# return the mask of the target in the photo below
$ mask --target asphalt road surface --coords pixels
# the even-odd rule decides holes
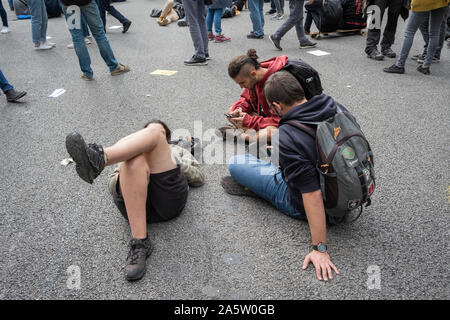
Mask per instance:
[[[94,44],[89,46],[95,81],[83,82],[75,52],[65,47],[71,40],[63,17],[49,20],[48,34],[57,45],[54,50],[38,52],[32,49],[30,21],[15,21],[8,8],[11,34],[0,35],[0,67],[15,88],[29,92],[21,103],[11,104],[0,96],[0,299],[449,299],[449,151],[450,51],[444,47],[440,63],[432,65],[430,77],[415,71],[417,63],[408,58],[405,75],[385,74],[381,68],[392,65],[393,59],[378,62],[368,59],[363,52],[365,36],[353,36],[319,40],[318,48],[331,54],[315,56],[299,49],[294,29],[282,39],[283,52],[274,49],[268,38],[282,21],[266,20],[264,40],[248,40],[245,36],[251,29],[248,9],[235,18],[222,20],[224,33],[233,39],[228,43],[210,43],[211,61],[205,67],[186,67],[182,62],[194,53],[188,29],[173,24],[161,28],[149,14],[152,8],[162,8],[164,1],[131,0],[113,5],[133,22],[128,33],[122,34],[120,29],[106,30],[117,60],[132,67],[132,71],[122,76],[111,77]],[[377,181],[373,203],[355,223],[328,229],[329,253],[341,274],[328,283],[317,281],[312,266],[302,272],[302,261],[310,249],[310,235],[307,223],[287,217],[262,200],[229,196],[220,188],[219,179],[228,173],[225,162],[203,166],[207,181],[203,187],[191,189],[187,206],[180,217],[170,222],[151,225],[149,231],[156,249],[148,261],[147,273],[141,281],[129,284],[123,276],[130,234],[128,225],[114,205],[107,191],[109,168],[90,186],[77,177],[73,164],[63,167],[60,162],[68,156],[64,143],[66,134],[76,129],[89,141],[109,145],[138,129],[151,118],[161,118],[173,129],[185,129],[197,136],[210,137],[211,130],[226,123],[223,113],[238,97],[241,90],[227,75],[227,66],[232,57],[245,53],[248,48],[255,48],[262,61],[281,54],[304,59],[320,72],[325,92],[350,109],[357,118],[374,149]],[[400,51],[405,23],[400,19],[394,51]],[[411,54],[420,53],[424,42],[417,33]],[[157,69],[178,71],[171,76],[149,74]],[[47,97],[59,87],[67,91],[56,99]],[[107,27],[120,24],[109,14]]]

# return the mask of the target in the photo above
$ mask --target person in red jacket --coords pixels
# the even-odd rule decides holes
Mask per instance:
[[[218,135],[223,137],[224,141],[229,136],[238,137],[245,141],[253,141],[265,139],[264,141],[270,142],[270,138],[276,131],[280,118],[270,110],[263,91],[265,82],[269,76],[283,68],[288,61],[288,57],[284,55],[267,60],[259,63],[255,49],[249,49],[246,55],[238,56],[231,60],[228,68],[228,72],[231,78],[244,89],[239,100],[235,102],[231,108],[227,111],[228,119],[234,127],[229,126],[223,127],[218,129]]]

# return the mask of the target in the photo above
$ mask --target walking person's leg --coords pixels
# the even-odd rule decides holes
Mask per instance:
[[[81,11],[85,17],[93,36],[97,43],[100,53],[102,57],[109,69],[112,75],[118,75],[130,71],[130,68],[121,64],[117,62],[107,37],[105,33],[99,11],[97,5],[93,0],[89,4],[81,7]]]
[[[13,0],[8,0],[8,3],[11,10],[12,12],[14,9],[14,7]]]
[[[297,10],[298,10],[297,16],[298,14],[298,19],[295,25],[298,41],[299,39],[300,48],[302,49],[314,47],[316,46],[316,43],[311,42],[305,35],[305,32],[303,24],[303,14],[304,0],[299,0],[298,2],[298,6]]]
[[[214,13],[213,17],[214,23],[215,32],[216,36],[220,36],[222,33],[222,29],[221,24],[222,16],[224,9],[225,8],[221,8],[217,9],[214,9]]]
[[[424,49],[422,55],[421,55],[423,59],[425,58],[429,41],[429,16],[427,16],[425,20],[423,22],[419,27],[419,29],[421,33],[425,44],[424,45]]]
[[[214,14],[214,9],[209,8],[207,12],[206,18],[206,22],[208,33],[208,38],[209,40],[213,40],[214,38],[213,30]]]
[[[26,95],[25,91],[20,92],[16,91],[12,85],[8,82],[6,78],[3,74],[1,70],[0,71],[0,88],[6,96],[8,102],[14,102]]]
[[[430,18],[429,27],[429,44],[427,50],[427,54],[424,61],[423,67],[428,69],[431,64],[433,56],[434,57],[439,46],[440,38],[440,33],[443,19],[446,15],[448,10],[448,6],[433,10],[429,14]]]
[[[48,17],[46,9],[45,1],[43,0],[36,0],[41,2],[41,21],[40,39],[41,43],[45,43],[46,41],[48,21]]]
[[[447,6],[447,12],[443,17],[439,32],[439,40],[438,45],[436,49],[435,53],[432,59],[433,59],[432,62],[439,62],[440,60],[441,52],[444,45],[445,38],[446,34],[447,20],[448,13],[450,10]]]
[[[91,67],[91,61],[89,53],[84,40],[83,29],[69,28],[69,31],[71,35],[72,39],[73,46],[79,62],[80,68],[84,76],[88,79],[92,79],[93,75],[93,71]],[[74,14],[76,14],[76,11],[67,11],[68,7],[62,3],[62,8],[66,21]],[[84,16],[83,7],[80,7],[80,11],[82,16]]]
[[[24,1],[28,6],[30,10],[31,20],[31,22],[32,40],[35,46],[35,48],[38,48],[41,44],[41,39],[42,17],[42,2],[39,0],[24,0]]]
[[[123,31],[123,33],[127,32],[130,25],[131,25],[131,21],[121,14],[115,7],[111,5],[111,0],[102,0],[105,10],[108,12],[122,24],[124,28]]]
[[[281,40],[285,34],[295,26],[298,21],[299,17],[299,11],[300,6],[299,5],[299,1],[295,0],[289,0],[289,6],[290,12],[289,16],[285,22],[277,29],[273,35],[273,38],[277,40]],[[303,10],[303,7],[300,9]],[[303,5],[303,1],[301,1],[302,3]]]
[[[382,69],[384,71],[390,73],[404,73],[405,63],[412,45],[414,38],[414,36],[420,26],[426,18],[429,12],[411,12],[410,16],[408,20],[408,23],[405,30],[404,37],[400,54],[396,63],[390,67]]]

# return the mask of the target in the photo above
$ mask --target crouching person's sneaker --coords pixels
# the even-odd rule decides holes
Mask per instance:
[[[117,68],[110,72],[112,76],[120,75],[124,73],[129,72],[131,70],[130,67],[124,65],[120,63],[119,63]]]
[[[129,251],[127,258],[127,266],[125,267],[126,277],[127,281],[135,281],[141,279],[144,275],[146,271],[146,260],[151,254],[153,250],[149,237],[145,239],[131,239],[129,246],[130,246]]]
[[[96,144],[91,144],[87,145],[82,137],[79,133],[73,132],[66,137],[66,148],[76,165],[76,170],[79,176],[85,181],[92,184],[94,179],[102,172],[106,164],[104,151],[102,147]]]

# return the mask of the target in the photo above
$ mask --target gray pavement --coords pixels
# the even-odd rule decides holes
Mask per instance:
[[[32,49],[29,21],[10,21],[11,34],[0,35],[0,67],[14,87],[29,92],[21,104],[8,104],[0,97],[0,299],[385,299],[449,299],[449,166],[450,52],[444,47],[440,63],[432,66],[432,76],[424,76],[415,70],[416,62],[408,60],[405,75],[384,74],[381,70],[395,61],[374,62],[363,54],[365,37],[356,36],[319,40],[318,49],[332,53],[319,58],[299,49],[293,29],[282,40],[283,53],[274,49],[268,38],[282,21],[266,20],[265,40],[247,40],[245,36],[250,30],[249,11],[243,11],[240,16],[223,20],[224,33],[233,39],[230,43],[210,44],[211,60],[207,67],[185,67],[182,62],[194,52],[188,30],[173,24],[160,28],[149,14],[151,9],[161,7],[164,1],[130,0],[113,5],[134,22],[126,35],[117,30],[108,30],[107,34],[118,60],[132,67],[131,73],[111,78],[94,43],[90,47],[95,82],[83,82],[74,51],[65,47],[71,40],[63,18],[50,19],[48,33],[58,47],[48,52],[37,52]],[[220,177],[227,174],[227,165],[205,165],[206,185],[191,190],[187,206],[180,217],[170,222],[151,225],[149,230],[156,248],[149,260],[146,277],[136,283],[127,283],[123,272],[130,233],[127,224],[113,204],[106,187],[110,167],[90,186],[76,175],[73,164],[65,167],[59,163],[68,156],[64,144],[65,135],[74,130],[83,134],[87,140],[109,145],[139,128],[151,118],[162,118],[174,129],[183,128],[194,132],[194,121],[202,121],[203,132],[226,123],[222,113],[239,97],[240,89],[227,75],[227,64],[232,57],[245,53],[248,48],[255,48],[261,59],[283,54],[304,59],[320,72],[325,92],[350,109],[357,118],[374,149],[378,183],[373,203],[356,223],[328,229],[329,253],[342,274],[328,283],[317,281],[312,266],[303,272],[300,265],[311,247],[308,223],[290,219],[265,202],[250,198],[237,198],[225,194],[219,184]],[[379,266],[381,288],[373,289],[368,283],[370,266]],[[81,278],[79,289],[72,289],[67,269],[79,267]],[[399,52],[405,24],[400,19],[394,51]],[[177,70],[171,77],[150,75],[156,69]],[[423,43],[418,33],[411,54],[420,53]],[[47,98],[58,87],[68,91],[56,99]],[[108,26],[120,24],[108,15]]]

